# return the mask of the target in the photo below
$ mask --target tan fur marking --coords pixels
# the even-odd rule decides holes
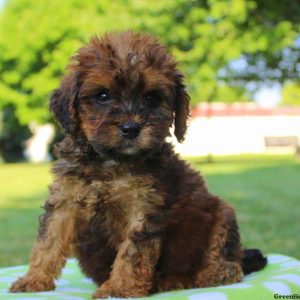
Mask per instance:
[[[59,277],[62,269],[65,264],[67,256],[68,258],[74,248],[75,238],[75,218],[70,210],[58,209],[49,220],[46,232],[45,237],[37,241],[32,251],[29,264],[30,264],[28,272],[25,276],[20,278],[11,286],[10,291],[13,292],[20,291],[31,292],[48,290],[52,290],[55,288],[54,279]]]

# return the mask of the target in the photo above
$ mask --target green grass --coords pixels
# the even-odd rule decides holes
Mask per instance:
[[[36,236],[38,221],[38,217],[42,212],[41,206],[47,197],[47,186],[51,180],[50,169],[50,165],[44,164],[39,165],[27,164],[2,164],[0,167],[0,246],[0,266],[14,265],[27,263],[30,251]]]
[[[291,156],[241,156],[237,157],[221,158],[216,159],[216,163],[210,164],[202,163],[202,159],[194,159],[190,160],[194,166],[204,174],[210,189],[213,193],[220,196],[228,201],[236,210],[241,233],[242,240],[245,247],[257,247],[261,249],[265,252],[272,252],[285,254],[300,258],[299,247],[300,249],[300,224],[299,220],[300,214],[300,161]]]
[[[299,234],[300,230],[300,162],[291,156],[240,156],[236,157],[223,157],[215,158],[214,163],[206,163],[204,158],[188,158],[192,165],[202,172],[211,191],[230,202],[236,209],[243,242],[246,247],[259,247],[265,252],[277,252],[300,258],[299,250],[300,246]],[[42,212],[41,206],[47,196],[47,185],[51,182],[50,164],[33,165],[29,164],[1,164],[0,171],[0,266],[14,265],[27,263],[31,247],[35,239],[38,225],[38,217]]]

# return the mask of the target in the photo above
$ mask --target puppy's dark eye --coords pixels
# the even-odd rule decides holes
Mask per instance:
[[[150,91],[152,92],[148,92],[144,97],[145,100],[150,107],[154,107],[158,106],[159,103],[161,98],[158,92],[154,91]]]
[[[102,104],[106,103],[111,100],[111,96],[109,91],[108,90],[104,90],[102,91],[98,94],[97,99],[96,97],[98,103]]]

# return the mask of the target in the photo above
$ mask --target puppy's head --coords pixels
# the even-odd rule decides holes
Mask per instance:
[[[173,123],[178,141],[183,141],[187,126],[187,121],[189,114],[189,97],[185,90],[183,76],[177,69],[177,63],[157,41],[148,35],[129,32],[109,34],[101,38],[94,37],[87,46],[80,49],[68,69],[69,73],[64,78],[60,86],[52,95],[50,106],[54,114],[66,133],[75,136],[83,135],[85,140],[93,147],[96,152],[120,156],[133,156],[157,149],[170,134],[169,131]]]

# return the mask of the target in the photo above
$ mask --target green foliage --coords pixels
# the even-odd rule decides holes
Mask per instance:
[[[27,126],[23,125],[19,123],[18,119],[16,119],[14,111],[14,107],[10,104],[4,108],[0,114],[0,164],[2,159],[7,162],[18,161],[22,159],[23,145],[23,141],[29,138],[31,134]]]
[[[300,82],[298,81],[294,82],[289,82],[284,85],[282,92],[282,104],[291,105],[300,105]]]
[[[167,44],[181,63],[182,68],[187,76],[187,81],[193,104],[202,101],[215,101],[220,89],[224,89],[223,81],[227,83],[226,91],[233,90],[229,94],[241,94],[234,89],[244,89],[246,81],[261,81],[267,78],[273,79],[279,68],[292,70],[293,66],[283,55],[283,49],[293,49],[295,40],[299,31],[300,15],[300,4],[291,0],[285,0],[276,6],[270,1],[226,0],[197,0],[191,1],[181,0],[147,1],[134,0],[134,10],[140,17],[138,27],[160,37],[163,42]],[[245,62],[245,66],[242,70],[231,67],[230,62],[242,58]],[[287,78],[292,75],[282,72],[282,78],[275,78],[278,80]],[[242,99],[238,97],[230,100],[234,101]]]
[[[50,92],[57,86],[71,55],[86,41],[91,34],[108,30],[122,30],[123,24],[129,23],[128,14],[124,14],[122,9],[126,1],[118,1],[117,6],[109,1],[88,1],[72,0],[64,1],[56,0],[50,1],[19,0],[10,1],[4,9],[0,22],[0,49],[1,53],[0,64],[1,68],[0,77],[0,107],[12,103],[16,108],[16,115],[22,124],[27,124],[32,120],[44,122],[49,120],[49,113],[47,107]]]
[[[248,101],[250,97],[245,92],[245,83],[252,81],[262,81],[268,79],[280,81],[299,77],[297,66],[300,59],[299,43],[294,43],[300,28],[300,2],[292,0],[284,0],[274,5],[272,1],[244,0],[117,0],[84,0],[39,0],[7,0],[0,16],[0,109],[11,112],[10,120],[15,120],[21,125],[27,125],[32,120],[41,123],[52,121],[48,108],[48,101],[50,93],[58,84],[64,72],[70,56],[94,34],[100,34],[106,31],[132,29],[151,33],[159,38],[172,52],[180,62],[180,67],[187,77],[188,90],[192,97],[192,105],[202,101]],[[242,60],[244,64],[243,68],[233,66],[232,62]],[[14,129],[20,125],[14,124]]]
[[[56,0],[49,1],[19,0],[12,0],[7,2],[0,19],[0,108],[12,103],[15,107],[17,119],[24,125],[33,119],[39,122],[44,122],[50,119],[47,105],[49,94],[58,84],[69,58],[92,34],[112,30],[122,30],[128,28],[147,31],[159,37],[172,51],[181,63],[182,70],[187,74],[187,82],[194,104],[200,101],[214,101],[217,95],[226,91],[233,101],[246,98],[236,96],[241,94],[236,89],[236,82],[225,86],[220,82],[220,76],[226,82],[236,76],[235,72],[227,66],[229,62],[238,58],[242,55],[256,58],[259,53],[268,60],[275,56],[276,52],[286,47],[292,46],[299,28],[299,17],[287,15],[285,6],[280,10],[272,4],[263,4],[259,1],[233,0],[180,0],[176,1],[170,0],[159,1],[149,0],[119,0],[115,1],[71,0],[64,1]],[[296,9],[294,1],[284,1],[286,5],[290,4]],[[229,101],[230,97],[224,97]]]
[[[234,87],[227,84],[222,84],[221,83],[217,86],[213,101],[227,103],[232,103],[233,101],[240,102],[248,102],[250,98],[242,87]]]

